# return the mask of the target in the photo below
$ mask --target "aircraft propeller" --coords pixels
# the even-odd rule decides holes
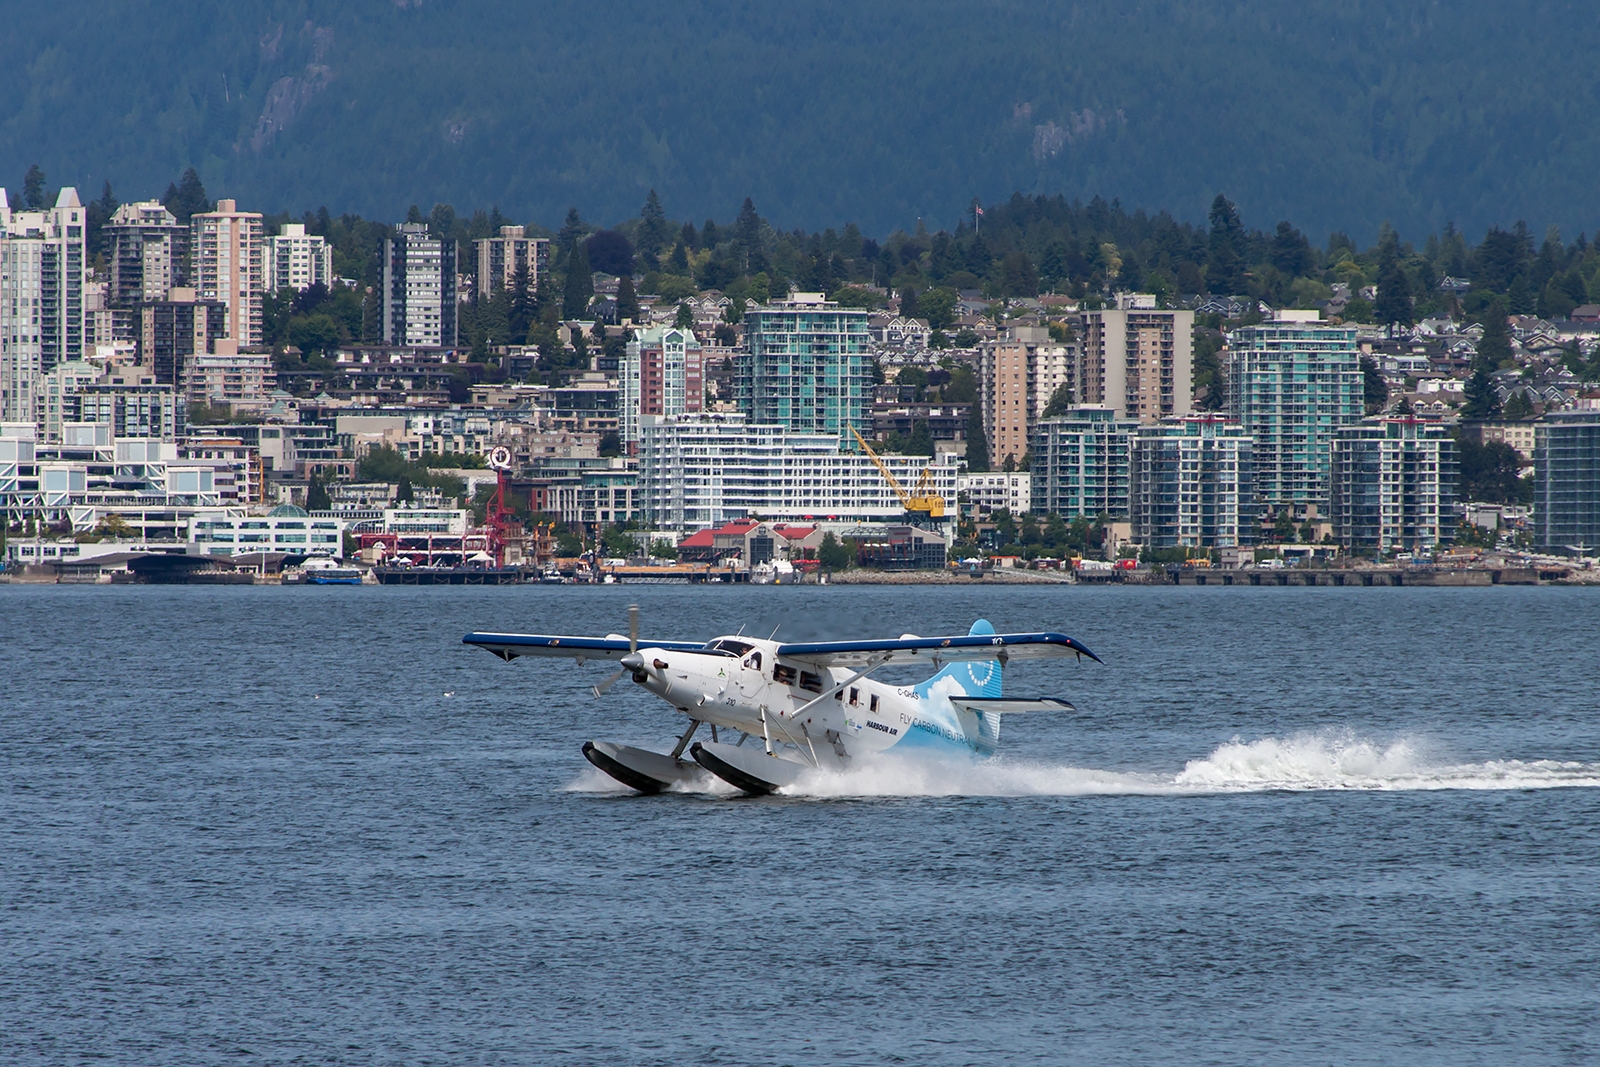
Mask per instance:
[[[629,652],[631,657],[637,650],[639,609],[638,604],[633,604],[628,607],[629,621]],[[592,687],[592,694],[598,698],[611,688],[629,668],[625,665],[598,684]]]

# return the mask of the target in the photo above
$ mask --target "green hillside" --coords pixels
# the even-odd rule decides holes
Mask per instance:
[[[0,180],[12,188],[30,163],[95,195],[108,178],[123,199],[158,194],[186,165],[198,166],[210,191],[270,210],[328,207],[386,219],[439,200],[550,222],[575,203],[590,219],[629,217],[653,186],[677,216],[729,218],[748,194],[778,226],[820,227],[853,220],[878,235],[925,218],[931,230],[954,225],[975,196],[996,201],[1014,190],[1087,199],[1097,194],[1201,222],[1216,190],[1225,190],[1249,220],[1289,218],[1315,236],[1338,228],[1369,239],[1385,218],[1407,233],[1435,230],[1452,220],[1470,234],[1521,218],[1575,232],[1596,226],[1594,175],[1600,171],[1597,73],[1579,47],[1600,24],[1600,9],[1567,0],[1433,2],[1429,0],[1144,0],[1140,2],[804,0],[646,4],[630,0],[535,5],[504,0],[254,0],[182,8],[140,0],[110,4],[66,0],[10,8],[0,82]]]

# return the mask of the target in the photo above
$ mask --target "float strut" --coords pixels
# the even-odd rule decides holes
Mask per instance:
[[[671,753],[671,758],[677,762],[701,723],[700,720],[691,719],[689,726],[680,738]]]

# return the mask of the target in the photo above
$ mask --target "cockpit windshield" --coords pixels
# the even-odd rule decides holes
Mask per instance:
[[[730,638],[723,638],[709,642],[705,649],[714,652],[718,652],[738,658],[753,649],[754,645],[738,640]]]

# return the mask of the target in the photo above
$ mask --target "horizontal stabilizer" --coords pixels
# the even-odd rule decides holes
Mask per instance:
[[[530,656],[617,661],[631,652],[628,638],[484,633],[470,633],[463,638],[463,643],[481,647],[507,660],[523,656]],[[692,651],[705,649],[704,642],[664,642],[640,640],[637,647]]]
[[[1058,633],[1022,633],[1018,634],[973,634],[947,637],[903,638],[897,640],[785,643],[778,648],[778,656],[824,666],[857,667],[878,663],[978,662],[991,660],[1032,659],[1082,655],[1099,660],[1087,647],[1069,636]]]
[[[1014,698],[1008,697],[989,698],[955,695],[947,697],[954,708],[978,713],[999,714],[1046,711],[1076,711],[1075,705],[1063,699],[1052,697],[1026,698],[1018,697]]]

